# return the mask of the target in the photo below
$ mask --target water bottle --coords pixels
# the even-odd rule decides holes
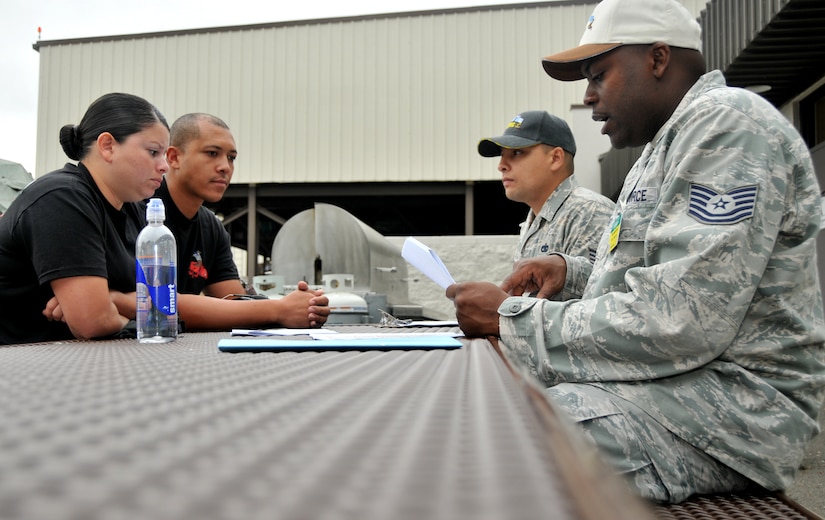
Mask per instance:
[[[165,219],[165,209],[161,199],[151,198],[147,206],[146,213],[147,225],[138,235],[136,246],[137,337],[140,343],[161,343],[173,341],[177,335],[177,301],[176,278],[177,274],[176,243],[174,235],[163,223]]]

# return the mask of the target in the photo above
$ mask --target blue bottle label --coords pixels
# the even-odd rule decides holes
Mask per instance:
[[[141,265],[140,260],[136,260],[136,279],[137,283],[145,285],[153,305],[163,313],[170,316],[176,314],[176,270],[174,266],[158,266],[150,265],[145,268]],[[151,280],[152,284],[146,281]]]

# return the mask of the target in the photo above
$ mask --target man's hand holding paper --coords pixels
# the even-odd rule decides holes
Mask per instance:
[[[445,289],[450,285],[455,283],[455,281],[444,264],[438,256],[433,250],[416,239],[409,237],[405,240],[402,250],[402,257],[438,285]]]

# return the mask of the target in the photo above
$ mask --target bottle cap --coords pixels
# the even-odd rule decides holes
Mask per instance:
[[[165,220],[165,208],[163,203],[161,199],[157,198],[151,198],[147,204],[146,213],[146,217],[147,221],[161,221],[161,222]]]

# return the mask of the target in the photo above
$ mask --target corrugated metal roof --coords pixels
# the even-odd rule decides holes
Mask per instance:
[[[825,75],[825,3],[821,0],[711,0],[701,15],[708,66],[724,71],[728,84],[735,86],[771,87],[761,95],[777,106],[784,105]]]

